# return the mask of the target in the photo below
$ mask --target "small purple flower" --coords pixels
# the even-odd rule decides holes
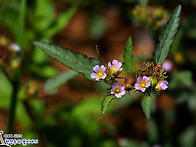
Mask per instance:
[[[137,82],[135,84],[135,89],[140,90],[143,92],[145,92],[146,88],[148,88],[150,86],[150,82],[148,77],[144,76],[142,78],[140,77],[137,78]]]
[[[171,71],[173,66],[173,63],[169,60],[165,60],[167,61],[164,61],[163,65],[162,63],[162,68],[166,70],[164,71]]]
[[[114,84],[112,87],[111,92],[110,90],[111,94],[113,94],[118,98],[122,97],[126,92],[125,87],[121,85]]]
[[[105,79],[107,75],[105,72],[106,72],[106,68],[102,65],[100,67],[97,65],[93,67],[94,72],[97,72],[95,73],[91,73],[91,78],[92,78],[98,81],[101,79]]]
[[[118,71],[122,71],[123,68],[121,68],[122,64],[122,63],[116,60],[113,60],[111,65],[110,61],[108,64],[108,65],[110,68],[114,73]]]
[[[168,82],[166,81],[161,81],[159,82],[158,82],[155,88],[158,90],[164,90],[169,87],[167,86],[168,84]]]
[[[20,48],[16,43],[12,43],[10,46],[11,49],[17,52],[18,50],[19,52]]]

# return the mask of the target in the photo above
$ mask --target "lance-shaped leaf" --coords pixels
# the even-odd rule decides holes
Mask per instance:
[[[147,119],[151,118],[150,117],[152,102],[152,98],[149,96],[144,96],[142,99],[141,103],[143,111]]]
[[[69,67],[75,71],[79,72],[84,74],[85,77],[91,80],[93,80],[90,75],[93,71],[93,67],[96,65],[99,65],[99,61],[96,60],[92,58],[90,58],[84,55],[77,53],[74,52],[68,49],[63,48],[63,47],[50,44],[42,42],[34,42],[34,45],[38,48],[39,48],[44,52],[55,58],[55,59],[59,61],[65,65]]]
[[[75,77],[78,73],[72,70],[68,71],[66,71],[59,74],[53,78],[48,79],[45,84],[44,86],[44,90],[49,94],[56,94],[58,92],[58,88],[63,84],[69,80],[70,80]]]
[[[108,108],[110,103],[115,97],[114,95],[108,95],[106,96],[105,96],[102,102],[102,105],[101,110],[103,114],[105,113]]]
[[[174,35],[176,34],[178,26],[179,26],[180,16],[181,9],[181,5],[179,5],[174,11],[172,15],[166,25],[159,39],[159,42],[156,49],[154,58],[156,63],[158,64],[162,64],[167,56],[169,52],[170,47],[173,41]]]
[[[125,71],[130,72],[131,72],[131,71],[133,67],[133,57],[132,53],[133,49],[132,44],[132,40],[130,36],[127,41],[126,46],[124,50],[124,57],[123,55],[124,58],[123,67]]]

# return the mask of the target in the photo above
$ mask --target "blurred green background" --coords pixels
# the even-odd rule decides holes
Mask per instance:
[[[0,63],[1,67],[0,74],[0,130],[6,132],[8,125],[11,100],[13,88],[5,73],[8,73],[12,78],[12,74],[20,68],[21,73],[20,78],[20,88],[18,91],[14,123],[13,133],[23,134],[23,137],[28,139],[39,138],[39,144],[31,146],[50,147],[120,147],[196,147],[196,85],[195,81],[196,63],[196,0],[174,0],[170,1],[162,0],[76,0],[0,0]],[[134,61],[137,66],[140,61],[148,59],[152,59],[155,47],[164,26],[175,7],[180,4],[182,5],[181,22],[168,58],[172,63],[172,70],[168,72],[169,89],[157,96],[153,92],[153,107],[151,119],[147,120],[144,115],[140,106],[141,96],[133,93],[120,99],[115,99],[112,103],[107,113],[103,115],[101,113],[101,102],[106,93],[107,85],[101,82],[97,83],[88,80],[82,75],[69,70],[69,68],[45,54],[40,50],[33,46],[33,41],[43,41],[56,44],[91,57],[96,57],[96,44],[99,48],[102,59],[105,63],[117,59],[122,62],[125,44],[129,36],[132,36]],[[19,52],[10,51],[10,44],[16,42],[21,48]]]

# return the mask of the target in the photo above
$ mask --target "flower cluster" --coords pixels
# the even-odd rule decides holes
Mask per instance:
[[[126,92],[135,89],[144,93],[146,91],[149,89],[155,89],[156,93],[166,89],[168,87],[168,83],[165,79],[167,78],[166,73],[167,69],[165,67],[150,61],[148,62],[144,62],[141,66],[141,67],[136,74],[136,79],[137,79],[134,85],[130,84],[127,83],[127,78],[123,78],[125,79],[125,86],[116,84],[116,80],[123,69],[122,67],[122,63],[116,60],[112,60],[114,61],[110,62],[104,66],[104,65],[99,66],[99,65],[94,66],[93,69],[94,73],[91,73],[91,78],[95,79],[96,81],[103,80],[107,83],[111,85],[111,87],[110,94],[113,95],[118,98],[122,97]]]
[[[18,58],[18,53],[20,50],[20,46],[15,43],[11,42],[9,39],[4,36],[0,36],[0,64],[5,64],[13,69],[18,68],[20,65],[20,58]]]
[[[139,22],[139,25],[147,26],[148,27],[152,27],[153,29],[157,29],[163,26],[167,20],[168,19],[168,15],[167,11],[160,7],[155,7],[149,6],[151,7],[141,6],[137,5],[133,10],[132,13],[134,17],[134,20],[135,18],[138,24]]]
[[[159,64],[157,65],[156,66],[154,62],[144,62],[140,70],[138,71],[137,76],[137,80],[134,87],[135,87],[135,89],[140,91],[145,92],[147,88],[151,87],[152,88],[156,88],[154,89],[158,92],[162,90],[164,90],[168,87],[168,83],[165,79],[168,77],[166,75],[165,77],[166,71],[167,70],[159,65]]]
[[[111,88],[110,92],[111,94],[116,96],[118,98],[122,97],[126,92],[125,89],[126,88],[122,85],[114,84],[116,82],[115,79],[120,73],[121,72],[123,68],[122,67],[122,63],[116,60],[113,60],[112,63],[110,61],[106,66],[102,65],[100,66],[98,65],[94,66],[93,69],[94,72],[93,73],[92,72],[90,76],[97,81],[101,80],[102,79],[108,82],[111,82],[113,84]]]

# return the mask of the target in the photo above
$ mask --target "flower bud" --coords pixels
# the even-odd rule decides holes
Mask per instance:
[[[149,77],[149,81],[150,81],[152,87],[157,83],[157,79],[152,77]]]
[[[132,86],[130,84],[126,84],[125,86],[125,90],[132,90]]]
[[[165,79],[165,81],[159,81],[156,85],[155,89],[158,91],[167,89],[168,87],[168,83]]]

